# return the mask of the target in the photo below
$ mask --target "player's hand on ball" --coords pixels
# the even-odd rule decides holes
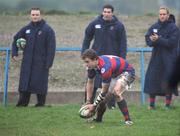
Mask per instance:
[[[95,115],[95,109],[93,104],[88,104],[86,105],[82,105],[82,106],[79,111],[79,113],[80,117],[85,118],[90,118]],[[90,108],[90,109],[89,110],[89,108]]]
[[[87,109],[89,109],[90,112],[94,112],[96,108],[93,104],[88,104],[86,105]]]

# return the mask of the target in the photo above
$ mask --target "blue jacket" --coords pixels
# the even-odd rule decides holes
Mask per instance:
[[[162,23],[159,21],[152,25],[149,29],[145,36],[146,44],[151,47],[153,48],[151,57],[146,74],[145,81],[144,92],[149,94],[164,95],[165,95],[165,93],[162,89],[162,85],[168,80],[169,76],[169,75],[174,64],[177,56],[178,46],[178,41],[179,31],[177,27],[173,21],[171,20],[165,21],[167,22]],[[155,32],[159,35],[159,39],[155,42],[152,42],[149,37],[151,36],[153,32]]]
[[[28,91],[32,93],[46,94],[47,92],[48,81],[49,69],[52,66],[55,54],[55,49],[56,45],[55,40],[55,34],[52,28],[43,20],[41,20],[41,21],[37,23],[33,23],[31,22],[26,26],[21,29],[14,37],[14,40],[12,44],[12,57],[14,56],[18,56],[18,49],[16,45],[16,43],[17,39],[22,38],[26,39],[26,44],[25,48],[23,52],[23,57],[21,67],[20,77],[19,86],[19,91]]]
[[[88,25],[85,31],[85,35],[82,47],[82,54],[86,49],[90,48],[90,44],[93,38],[94,38],[94,42],[92,46],[92,50],[93,48],[98,54],[99,55],[112,55],[119,56],[123,58],[126,58],[127,46],[127,42],[125,29],[123,24],[114,16],[113,17],[112,21],[106,21],[102,18],[102,14],[101,16],[99,16],[93,21]]]

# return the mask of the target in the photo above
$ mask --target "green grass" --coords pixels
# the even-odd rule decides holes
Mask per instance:
[[[119,113],[118,109],[112,110],[108,110],[105,115],[103,123],[88,123],[83,119],[78,116],[78,110],[80,106],[78,105],[65,105],[48,107],[40,108],[35,108],[31,106],[26,108],[17,108],[12,105],[5,108],[2,105],[0,108],[0,136],[179,136],[180,132],[180,120],[179,116],[180,112],[180,106],[177,104],[174,109],[170,110],[165,110],[163,105],[158,105],[156,111],[151,111],[147,110],[147,106],[140,106],[130,105],[129,108],[134,124],[133,126],[128,127],[123,124],[123,116]]]

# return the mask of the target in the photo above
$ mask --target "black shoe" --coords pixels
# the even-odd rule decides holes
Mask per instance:
[[[102,120],[95,119],[94,121],[98,123],[102,123]]]
[[[23,104],[16,104],[16,107],[27,107],[27,105]]]
[[[38,104],[38,103],[34,106],[37,107],[44,107],[44,104]]]
[[[102,121],[102,118],[94,118],[93,121],[99,123],[103,122]]]
[[[102,119],[92,118],[88,118],[87,121],[89,123],[94,123],[92,122],[98,123],[102,123]]]
[[[27,104],[18,103],[17,102],[16,107],[27,107],[29,105]]]

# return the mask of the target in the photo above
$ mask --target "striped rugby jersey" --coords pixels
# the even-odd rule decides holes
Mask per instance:
[[[114,78],[118,76],[122,73],[126,71],[133,77],[135,77],[135,70],[132,66],[131,64],[130,64],[124,59],[123,58],[111,55],[101,55],[103,56],[99,56],[98,61],[98,66],[97,70],[94,69],[88,70],[88,77],[90,78],[94,78],[96,74],[96,72],[99,72],[102,78],[104,84],[105,83],[109,83],[111,80],[111,78]]]

